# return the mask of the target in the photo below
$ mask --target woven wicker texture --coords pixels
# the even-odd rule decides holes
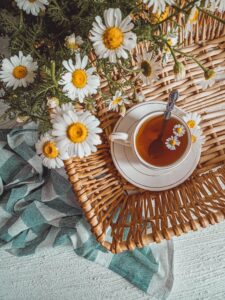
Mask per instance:
[[[175,82],[173,72],[173,62],[167,63],[158,81],[153,85],[140,87],[145,95],[147,101],[157,100],[166,101],[171,90],[175,88],[179,90],[180,97],[177,105],[187,111],[195,111],[202,115],[202,126],[206,140],[199,165],[189,180],[177,187],[163,192],[151,192],[142,190],[128,183],[117,171],[112,161],[108,139],[118,118],[118,113],[108,112],[104,104],[99,98],[97,108],[97,115],[101,122],[101,126],[104,131],[102,135],[103,144],[98,147],[98,151],[87,158],[83,159],[74,158],[65,161],[65,168],[75,193],[96,238],[104,247],[115,253],[140,247],[153,242],[159,242],[164,239],[169,239],[174,235],[178,236],[191,230],[196,230],[200,227],[205,227],[210,224],[214,224],[224,219],[225,211],[225,168],[224,164],[225,154],[225,80],[218,81],[214,86],[204,91],[197,84],[203,77],[202,71],[192,60],[181,58],[186,66],[187,73],[186,80]],[[225,66],[225,30],[217,21],[202,20],[187,43],[191,45],[181,50],[192,55],[197,55],[199,60],[207,67]],[[136,51],[141,52],[147,45],[139,45]],[[111,232],[111,240],[106,240],[106,232]],[[197,43],[197,41],[209,39],[210,37],[214,39],[203,43]],[[102,91],[107,90],[107,86],[102,82]]]

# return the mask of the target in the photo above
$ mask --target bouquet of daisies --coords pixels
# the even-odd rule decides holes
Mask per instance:
[[[180,50],[178,35],[180,29],[176,19],[177,14],[181,15],[185,24],[185,38],[187,38],[201,15],[207,15],[224,24],[223,14],[225,10],[225,0],[194,0],[190,1],[176,0],[121,0],[119,7],[110,7],[115,5],[107,0],[72,0],[8,0],[0,4],[0,25],[1,39],[5,39],[8,43],[9,57],[0,56],[0,98],[9,105],[4,114],[5,118],[14,118],[21,123],[32,121],[39,123],[40,139],[36,146],[37,152],[43,159],[43,164],[50,168],[63,167],[63,160],[76,156],[81,158],[89,155],[97,150],[96,146],[101,143],[99,121],[94,115],[96,99],[100,97],[107,107],[123,116],[126,111],[126,107],[134,102],[143,101],[145,97],[137,87],[141,85],[150,84],[158,79],[163,67],[170,58],[174,59],[174,80],[183,80],[186,74],[185,67],[176,56],[183,56],[194,60],[203,71],[203,77],[200,83],[202,89],[212,85],[221,77],[221,70],[209,69],[200,63],[197,58]],[[132,54],[138,43],[144,41],[150,42],[151,49],[140,54]],[[101,81],[108,88],[108,92],[103,91],[100,86]],[[162,28],[164,24],[168,24],[166,31]],[[129,88],[132,92],[128,96],[126,92]]]

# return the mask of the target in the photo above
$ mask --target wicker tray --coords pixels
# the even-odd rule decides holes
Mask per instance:
[[[191,230],[196,230],[200,227],[205,227],[210,224],[214,224],[224,219],[225,211],[225,168],[224,164],[225,154],[225,80],[219,81],[211,88],[204,91],[196,85],[202,76],[202,71],[190,60],[181,59],[186,66],[187,77],[184,81],[175,82],[172,70],[173,62],[167,64],[159,80],[154,85],[142,87],[147,101],[157,100],[166,101],[170,91],[175,88],[179,89],[180,97],[177,105],[187,111],[195,111],[201,114],[203,120],[202,126],[206,139],[199,165],[190,179],[177,187],[163,192],[150,192],[139,189],[127,182],[117,171],[112,161],[108,139],[118,118],[118,113],[108,112],[102,100],[98,99],[97,114],[104,132],[102,136],[103,144],[99,146],[96,153],[85,159],[79,159],[75,158],[65,161],[65,168],[78,200],[97,240],[106,248],[115,253],[140,247],[153,242],[159,242],[164,239],[169,239],[174,235],[178,236]],[[206,67],[225,66],[225,29],[215,22],[207,24],[208,20],[202,20],[197,26],[195,32],[188,41],[189,46],[183,50],[196,54]],[[209,40],[209,36],[214,40],[197,44],[197,41]],[[147,45],[139,45],[137,51],[141,51]],[[110,233],[110,239],[106,239],[106,233]],[[108,88],[102,82],[102,89]]]

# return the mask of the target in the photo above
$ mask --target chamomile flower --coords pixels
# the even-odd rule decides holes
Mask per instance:
[[[49,1],[47,0],[15,0],[19,8],[23,10],[28,14],[33,14],[31,15],[37,16],[40,12],[45,10],[45,6],[49,5]]]
[[[147,6],[152,8],[153,13],[159,12],[160,13],[165,11],[166,7],[166,5],[170,5],[174,4],[174,0],[143,0],[143,3],[147,4]]]
[[[93,43],[94,48],[96,53],[99,58],[109,58],[110,63],[116,63],[117,59],[122,57],[125,59],[129,58],[127,51],[132,50],[136,45],[136,34],[130,31],[135,27],[131,21],[131,16],[127,16],[123,21],[121,11],[119,8],[110,8],[104,11],[104,20],[105,24],[103,24],[102,19],[99,15],[95,19],[96,22],[93,22],[93,26],[90,32],[91,34],[90,38]]]
[[[197,7],[195,5],[191,10],[186,23],[185,28],[185,38],[187,38],[189,34],[192,30],[193,25],[197,24],[199,16],[199,11]]]
[[[65,47],[70,50],[71,50],[71,53],[73,53],[77,51],[83,43],[84,42],[82,38],[79,36],[76,37],[74,33],[70,35],[65,38]]]
[[[202,130],[198,128],[195,128],[191,130],[191,139],[193,144],[200,144],[202,145],[205,141],[205,140]]]
[[[112,100],[109,104],[108,110],[110,110],[118,112],[121,105],[122,106],[126,104],[129,104],[129,100],[124,96],[122,96],[122,92],[120,91],[116,91],[115,95],[114,95]]]
[[[185,127],[181,124],[176,124],[173,129],[173,134],[178,137],[180,137],[184,136],[185,132],[186,132]]]
[[[26,56],[25,57],[21,51],[20,51],[18,56],[16,55],[12,56],[9,60],[8,58],[3,59],[2,64],[2,68],[0,71],[0,78],[6,85],[6,87],[12,87],[14,91],[17,87],[22,87],[20,86],[26,87],[31,83],[34,81],[35,76],[35,72],[38,68],[37,64],[38,63],[33,61],[33,59],[30,55]]]
[[[225,74],[224,75],[224,70],[221,68],[219,67],[214,70],[212,69],[207,69],[204,73],[204,79],[196,84],[203,88],[201,89],[206,89],[213,86],[217,80],[222,79],[223,79]]]
[[[167,138],[165,143],[166,147],[170,150],[174,150],[172,151],[176,150],[176,147],[180,145],[180,141],[178,140],[177,136],[172,136],[168,138]]]
[[[101,144],[101,140],[98,134],[102,132],[102,129],[98,127],[100,123],[99,120],[88,111],[79,114],[73,110],[69,110],[61,114],[56,115],[53,121],[53,129],[52,133],[55,137],[56,145],[61,152],[67,152],[71,158],[73,156],[82,158],[89,155],[97,150],[96,145]]]
[[[160,62],[158,61],[158,57],[154,57],[153,54],[154,53],[147,53],[145,50],[142,55],[138,54],[137,55],[137,68],[141,70],[138,76],[142,80],[144,84],[149,84],[157,80],[158,79],[158,75],[161,73],[162,69]]]
[[[199,129],[200,127],[199,125],[201,121],[201,116],[195,112],[193,113],[187,113],[183,118],[183,120],[187,123],[188,127],[192,130],[196,128]]]
[[[165,10],[162,12],[159,11],[159,10],[155,13],[151,12],[150,15],[150,21],[152,24],[156,24],[163,21],[164,20],[169,16],[170,7],[168,6],[166,6]]]
[[[73,111],[75,112],[73,104],[70,102],[68,103],[64,103],[60,106],[58,106],[54,107],[52,111],[50,117],[51,115],[51,120],[52,124],[54,122],[54,118],[58,115],[62,116],[63,114],[64,113],[69,111]],[[78,111],[77,114],[79,114]]]
[[[168,44],[172,47],[176,46],[178,42],[178,36],[177,32],[172,32],[168,33],[166,37],[165,37]],[[163,63],[166,64],[171,57],[172,56],[171,53],[169,46],[166,44],[165,44],[162,51],[163,53]]]
[[[69,158],[68,154],[64,151],[60,153],[58,147],[57,148],[54,138],[48,133],[44,133],[46,134],[42,135],[36,144],[36,150],[37,154],[41,157],[43,165],[51,169],[52,168],[59,168],[64,166],[63,161],[64,159],[68,159]]]
[[[63,65],[68,72],[67,72],[62,76],[62,80],[59,81],[59,84],[64,85],[63,92],[72,100],[78,99],[82,103],[85,97],[97,93],[97,88],[99,87],[100,83],[99,77],[92,73],[96,70],[93,67],[86,69],[88,61],[88,57],[84,56],[82,60],[79,52],[76,56],[76,61],[75,65],[71,59],[67,61],[63,61]]]

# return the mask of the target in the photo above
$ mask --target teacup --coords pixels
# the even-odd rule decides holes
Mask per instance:
[[[163,152],[160,152],[160,155],[155,157],[149,153],[149,146],[151,142],[157,138],[161,130],[163,121],[163,111],[157,111],[147,115],[143,118],[138,121],[134,129],[130,135],[126,132],[113,132],[110,137],[110,140],[128,147],[131,147],[133,152],[141,163],[150,168],[159,169],[170,169],[175,167],[179,165],[186,158],[190,151],[191,147],[191,136],[190,129],[182,118],[174,112],[172,113],[171,118],[168,122],[162,138],[163,142]],[[183,135],[179,134],[173,134],[174,132],[176,133],[175,128],[181,128],[183,131]],[[169,143],[169,140],[172,136],[178,144],[176,145],[170,145],[171,139]]]

